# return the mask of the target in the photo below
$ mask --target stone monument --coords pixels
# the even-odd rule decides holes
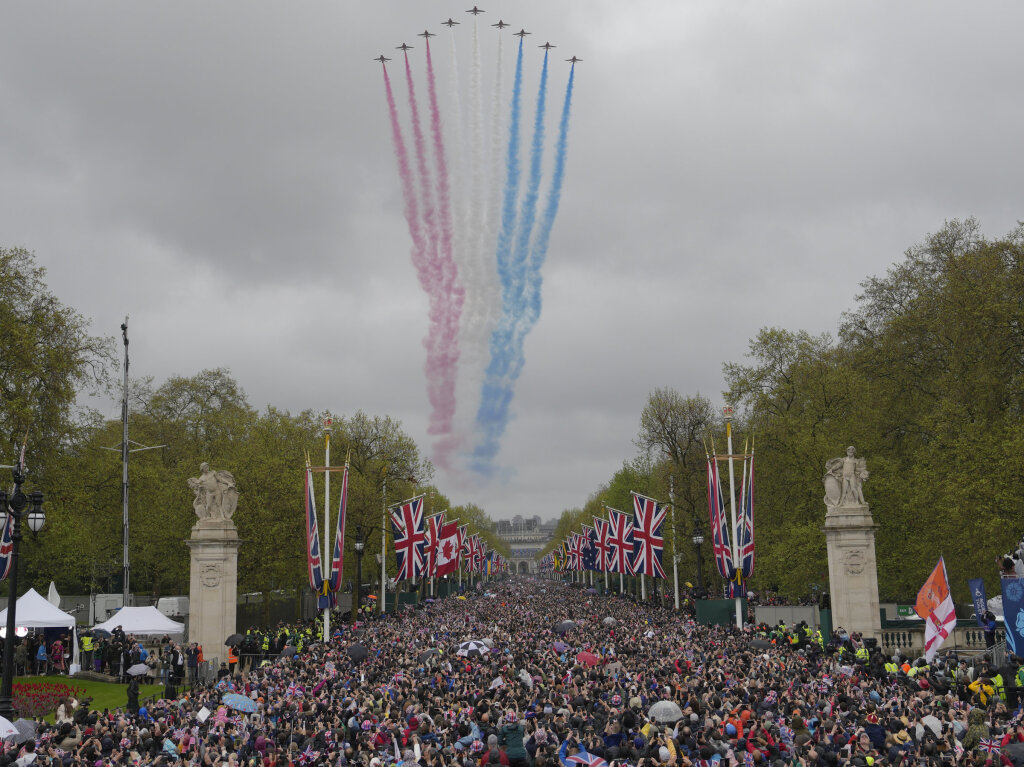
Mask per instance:
[[[869,476],[865,459],[856,457],[853,446],[847,448],[846,455],[827,461],[824,479],[826,513],[824,530],[827,544],[833,627],[861,633],[865,637],[881,638],[881,626],[875,548],[875,525],[862,492],[862,484]]]
[[[226,658],[225,638],[236,632],[237,589],[237,553],[241,542],[231,518],[237,506],[238,494],[233,477],[228,471],[213,471],[205,461],[200,467],[201,477],[188,479],[188,487],[196,494],[193,506],[198,518],[186,543],[191,551],[189,622],[189,642],[197,642],[203,647],[204,657],[216,670]]]

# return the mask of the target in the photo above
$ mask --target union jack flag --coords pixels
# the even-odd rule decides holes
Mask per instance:
[[[435,575],[436,567],[436,551],[438,543],[440,539],[440,531],[444,524],[444,511],[427,518],[427,522],[425,530],[426,534],[426,538],[424,547],[425,559],[425,576],[431,576]]]
[[[305,499],[308,573],[310,585],[313,591],[318,593],[323,590],[324,582],[321,553],[311,469],[307,464],[305,482]]]
[[[298,762],[301,764],[307,764],[314,761],[319,757],[320,753],[319,751],[314,751],[311,746],[307,746],[305,750],[298,755]]]
[[[13,514],[7,513],[0,540],[0,580],[6,579],[10,572],[12,557],[13,545],[12,536]]]
[[[390,508],[390,518],[394,533],[394,543],[397,567],[396,580],[414,580],[422,576],[425,570],[424,550],[426,537],[424,532],[423,495]]]
[[[745,767],[754,767],[755,763],[754,757],[752,752],[746,751],[744,755],[744,763]]]
[[[607,762],[602,758],[587,751],[585,751],[569,756],[566,761],[572,764],[580,765],[583,767],[608,767]]]
[[[286,696],[295,697],[302,697],[304,694],[304,688],[296,683],[290,683],[286,689]]]
[[[625,513],[611,508],[607,508],[609,516],[609,540],[608,571],[613,573],[632,574],[631,561],[634,545],[632,518]]]
[[[594,524],[595,534],[593,544],[597,554],[596,559],[596,569],[600,572],[605,572],[608,568],[608,561],[610,549],[609,540],[609,524],[606,520],[599,518],[594,518]]]
[[[584,563],[584,543],[583,536],[579,533],[573,532],[570,538],[570,555],[572,564],[571,569],[582,572]]]
[[[728,580],[732,580],[736,574],[730,547],[729,532],[729,526],[725,513],[717,467],[717,461],[711,457],[707,458],[707,481],[710,524],[714,554],[719,573]]]
[[[754,570],[755,555],[754,536],[754,503],[753,494],[754,462],[752,452],[749,461],[749,468],[745,460],[741,493],[741,499],[740,518],[737,522],[736,537],[741,574],[744,579],[751,577]]]
[[[464,567],[468,568],[471,559],[470,538],[468,531],[468,525],[461,525],[458,529],[459,560],[458,567]]]
[[[634,545],[632,567],[634,574],[641,574],[664,579],[666,577],[662,564],[664,542],[662,528],[667,515],[665,506],[648,497],[633,493],[634,509],[633,531]]]
[[[471,552],[471,571],[479,573],[483,573],[484,567],[484,561],[486,554],[486,547],[479,534],[472,535]]]
[[[990,738],[980,739],[978,748],[987,753],[992,753],[999,752],[1001,747],[999,739]]]
[[[346,460],[342,477],[342,486],[337,519],[334,544],[327,582],[327,591],[332,592],[337,592],[341,586],[343,566],[345,530],[346,518],[347,496],[349,473],[349,464]]]

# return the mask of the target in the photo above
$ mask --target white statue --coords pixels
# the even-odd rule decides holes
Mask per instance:
[[[837,457],[826,462],[826,473],[823,479],[826,494],[825,502],[828,507],[866,505],[862,492],[862,484],[869,476],[865,459],[855,457],[855,448],[851,446],[847,448],[846,457]]]
[[[238,494],[232,473],[225,471],[211,471],[208,463],[204,462],[200,464],[201,477],[188,479],[188,486],[195,494],[194,509],[200,521],[209,519],[230,520],[237,506]]]

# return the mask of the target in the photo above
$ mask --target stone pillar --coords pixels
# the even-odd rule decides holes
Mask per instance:
[[[188,642],[198,642],[203,648],[204,660],[211,662],[211,668],[216,669],[228,658],[224,640],[236,631],[238,549],[241,543],[231,519],[204,518],[192,528],[191,538],[185,542],[191,550],[189,622]]]
[[[841,627],[850,632],[859,632],[865,637],[881,638],[881,624],[875,548],[875,525],[868,505],[864,502],[860,486],[868,475],[863,459],[854,458],[854,448],[847,450],[847,457],[834,459],[827,464],[825,479],[827,512],[824,526],[828,557],[833,629]]]

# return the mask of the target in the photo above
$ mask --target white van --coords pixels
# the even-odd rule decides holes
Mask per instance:
[[[169,618],[179,619],[187,617],[189,613],[189,598],[185,596],[176,596],[174,597],[164,597],[159,599],[156,606],[159,611]]]

